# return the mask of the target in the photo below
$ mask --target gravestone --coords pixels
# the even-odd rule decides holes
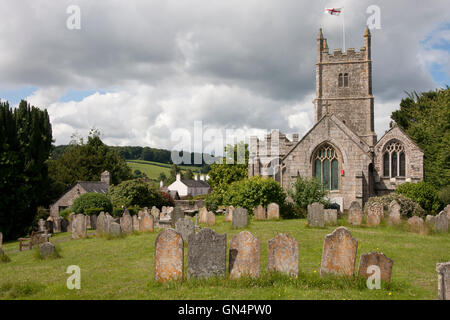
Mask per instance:
[[[390,203],[389,208],[389,213],[388,224],[391,225],[397,225],[401,223],[401,211],[400,213],[401,208],[400,204],[396,201],[394,200]]]
[[[155,243],[155,254],[154,277],[155,281],[163,282],[169,280],[183,280],[184,258],[184,243],[181,234],[172,229],[168,228],[160,232],[156,238]]]
[[[207,217],[206,222],[208,225],[214,225],[215,223],[215,215],[212,211],[208,211],[210,212],[207,212],[207,216],[205,217]]]
[[[434,229],[435,228],[435,224],[436,216],[428,215],[427,214],[425,221],[425,223],[430,229]]]
[[[97,219],[98,218],[97,215],[94,214],[90,216],[91,228],[92,229],[96,229]]]
[[[266,220],[266,210],[262,205],[258,205],[255,209],[254,207],[254,216],[255,220],[262,221],[262,220]]]
[[[153,215],[152,215],[147,212],[145,212],[143,217],[141,221],[140,222],[140,232],[153,232],[154,230],[154,219]]]
[[[189,217],[185,217],[185,218],[178,219],[175,225],[177,233],[181,234],[181,235],[184,242],[187,243],[190,235],[195,233],[195,227],[193,222]]]
[[[45,221],[43,219],[39,219],[38,224],[38,231],[43,232],[46,230],[45,225]]]
[[[449,204],[444,208],[444,212],[446,212],[449,220],[450,220],[450,204]]]
[[[248,213],[247,209],[246,209],[239,207],[233,210],[232,225],[233,228],[243,228],[247,227],[248,223]]]
[[[408,222],[409,227],[411,232],[418,233],[423,233],[425,232],[425,228],[424,221],[423,219],[417,216],[413,216],[412,218],[408,219],[407,224]]]
[[[133,231],[133,220],[129,213],[127,212],[125,213],[124,213],[120,220],[120,226],[123,233],[127,234],[131,234]]]
[[[324,208],[323,204],[318,203],[315,203],[308,205],[307,209],[308,213],[308,226],[313,227],[324,227],[325,223],[324,214]]]
[[[55,253],[55,246],[51,243],[49,242],[45,242],[39,246],[40,250],[40,254],[43,259],[53,256]]]
[[[226,240],[226,234],[220,235],[208,228],[200,230],[197,234],[193,234],[189,237],[188,256],[188,263],[187,274],[188,278],[207,278],[217,276],[225,276],[226,266],[226,249],[227,245]]]
[[[101,236],[106,233],[107,229],[106,228],[106,216],[104,212],[101,212],[98,217],[96,223],[96,225],[97,235]]]
[[[441,300],[450,300],[450,262],[445,262],[447,263],[437,263],[436,268],[436,270],[438,274],[438,299]]]
[[[108,234],[113,237],[117,237],[121,236],[122,231],[121,228],[120,224],[116,222],[112,221],[109,226]]]
[[[88,215],[85,216],[86,220],[86,225],[87,229],[91,229],[91,217]]]
[[[375,265],[380,268],[381,275],[381,280],[386,282],[390,282],[391,277],[392,273],[393,261],[387,257],[382,253],[374,252],[369,253],[361,255],[360,260],[359,269],[358,273],[360,277],[366,278],[370,277],[373,273],[373,271],[367,273],[369,266]]]
[[[59,216],[54,218],[54,232],[57,233],[61,232],[61,221],[63,218]]]
[[[167,217],[168,215],[170,219],[172,216],[173,210],[174,212],[174,207],[168,207],[167,210]]]
[[[207,219],[208,211],[206,207],[204,207],[200,209],[199,216],[199,222],[202,223],[207,223]]]
[[[225,221],[228,222],[232,222],[233,217],[233,213],[235,209],[233,206],[229,206],[226,211],[225,216]]]
[[[158,221],[160,218],[160,210],[154,206],[153,206],[151,210],[151,214],[153,215],[155,221]]]
[[[175,227],[176,222],[179,218],[180,219],[184,218],[184,214],[183,210],[179,207],[175,207],[174,211],[172,213],[171,222],[173,227]]]
[[[260,275],[260,241],[248,231],[243,231],[233,237],[230,242],[229,253],[229,270],[230,278],[238,278],[242,276],[259,277]]]
[[[144,212],[141,210],[140,209],[138,213],[138,217],[141,221],[142,220],[144,216]]]
[[[375,201],[375,202],[371,204],[368,210],[368,217],[370,214],[374,214],[379,216],[379,221],[383,220],[384,216],[384,208],[383,204],[377,201]]]
[[[389,208],[389,213],[390,215],[394,213],[400,215],[401,213],[400,214],[401,207],[399,203],[395,200],[394,200],[390,203]]]
[[[360,202],[353,201],[350,206],[348,216],[348,223],[355,226],[360,226],[362,222],[363,218],[363,212],[360,204],[358,203]]]
[[[132,217],[133,223],[133,231],[140,231],[140,226],[139,228],[140,223],[139,219],[137,215],[133,215]]]
[[[273,271],[287,274],[291,276],[297,276],[299,263],[298,262],[299,258],[298,245],[298,241],[286,234],[279,234],[268,241],[268,268],[269,272]]]
[[[445,233],[448,232],[448,228],[449,220],[447,215],[446,212],[442,211],[436,216],[435,221],[435,229],[436,231]]]
[[[324,212],[324,224],[333,226],[337,225],[337,221],[338,213],[337,209],[325,209]]]
[[[73,239],[77,239],[86,238],[87,236],[86,218],[85,215],[81,214],[76,214],[71,218],[73,218],[72,229],[72,237]]]
[[[381,219],[378,213],[374,212],[371,212],[369,209],[369,212],[367,216],[367,226],[372,227],[376,227],[380,225],[381,221]]]
[[[279,212],[279,205],[276,203],[271,203],[268,205],[267,212],[267,219],[270,220],[279,220],[280,217]]]
[[[320,274],[322,275],[332,273],[338,275],[352,276],[354,272],[357,250],[358,244],[357,240],[353,238],[350,232],[344,227],[339,227],[333,231],[333,233],[326,236],[324,241]]]

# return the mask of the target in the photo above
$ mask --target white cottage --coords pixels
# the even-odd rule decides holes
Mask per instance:
[[[189,195],[192,196],[196,196],[205,194],[209,193],[211,189],[209,185],[205,180],[205,176],[201,176],[199,180],[198,175],[196,175],[194,180],[181,179],[181,175],[177,173],[176,181],[167,187],[168,191],[176,191],[180,197],[184,197]]]

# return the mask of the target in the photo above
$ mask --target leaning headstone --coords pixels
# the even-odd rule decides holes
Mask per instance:
[[[280,217],[279,212],[279,205],[276,203],[271,203],[268,205],[267,212],[267,219],[270,220],[279,220]]]
[[[199,222],[202,223],[207,223],[207,217],[208,211],[206,207],[204,207],[200,209],[199,216]]]
[[[380,225],[381,221],[380,215],[378,213],[374,212],[371,212],[369,209],[369,212],[367,216],[367,221],[366,221],[368,226],[371,227],[376,227]]]
[[[115,222],[111,222],[109,226],[108,234],[113,237],[120,237],[122,232],[120,224]]]
[[[425,231],[425,227],[424,220],[421,218],[417,216],[413,216],[415,217],[409,218],[407,222],[409,226],[411,232],[418,233],[424,233]]]
[[[215,223],[215,215],[212,211],[208,211],[210,212],[207,212],[206,219],[206,224],[210,225],[214,225]]]
[[[315,203],[308,205],[307,209],[308,213],[308,226],[313,227],[324,227],[325,223],[324,218],[324,208],[323,204],[318,203]]]
[[[324,224],[333,226],[337,225],[337,221],[338,213],[337,209],[325,209],[324,212]]]
[[[247,227],[248,223],[248,213],[247,209],[239,207],[233,210],[232,225],[233,228],[243,228]]]
[[[140,232],[153,232],[154,230],[154,219],[153,215],[152,215],[147,212],[146,212],[140,222]]]
[[[151,214],[153,215],[155,221],[159,220],[160,218],[160,210],[154,206],[153,206],[151,210]]]
[[[73,216],[72,231],[72,237],[73,239],[77,239],[86,238],[87,236],[87,232],[86,219],[85,215],[81,214],[77,214]]]
[[[175,225],[176,229],[177,232],[180,233],[184,242],[187,243],[190,235],[195,233],[195,227],[193,221],[188,217],[184,217],[186,218],[178,219]]]
[[[175,207],[174,212],[173,210],[172,215],[171,222],[173,227],[175,227],[176,222],[179,218],[180,219],[184,218],[184,214],[183,210],[179,207]]]
[[[55,246],[51,243],[49,242],[45,242],[39,246],[40,250],[40,254],[43,259],[53,256],[55,253]]]
[[[189,237],[188,256],[188,263],[187,274],[188,278],[207,278],[217,276],[225,276],[226,266],[226,249],[227,245],[226,240],[226,234],[220,235],[208,228],[200,230],[197,234],[193,234]]]
[[[287,274],[293,276],[297,276],[299,263],[298,242],[293,238],[286,234],[279,234],[268,241],[268,270]]]
[[[393,261],[387,257],[382,253],[374,252],[369,253],[361,255],[360,260],[359,269],[358,273],[360,277],[366,278],[370,277],[373,273],[373,271],[368,272],[368,268],[373,265],[379,266],[381,272],[380,276],[381,280],[386,282],[390,282],[391,277],[392,273]]]
[[[434,229],[435,228],[435,224],[436,216],[428,215],[427,214],[425,221],[425,223],[430,229]]]
[[[120,225],[123,233],[127,234],[131,234],[133,231],[133,220],[129,213],[127,211],[120,219]]]
[[[352,276],[354,272],[357,250],[358,244],[357,240],[353,238],[350,232],[344,227],[339,227],[333,231],[333,233],[326,236],[324,241],[320,274],[322,275],[332,273],[338,275]]]
[[[229,255],[229,270],[230,278],[238,278],[242,276],[259,277],[260,273],[260,241],[248,231],[243,231],[233,237],[230,242]]]
[[[155,243],[155,258],[154,277],[155,281],[159,281],[163,282],[169,280],[183,280],[184,258],[184,243],[181,234],[172,229],[168,228],[160,232],[156,238]]]
[[[368,217],[370,214],[377,215],[378,215],[380,221],[383,220],[384,216],[384,207],[382,203],[377,201],[375,201],[375,202],[371,204],[368,210]]]
[[[266,220],[266,210],[262,205],[258,205],[255,209],[254,207],[254,219],[259,221]]]
[[[106,234],[106,216],[104,212],[101,212],[98,217],[96,223],[97,236],[98,235],[102,236],[105,232]]]
[[[232,222],[233,214],[233,213],[235,209],[233,206],[229,206],[226,211],[225,216],[225,221],[228,222]]]
[[[449,220],[447,215],[446,212],[442,211],[436,216],[435,221],[435,230],[439,232],[444,232],[444,233],[448,232],[448,228]]]
[[[139,219],[137,215],[133,215],[132,217],[133,223],[133,231],[139,231],[140,229],[139,225],[140,223]]]
[[[355,226],[360,226],[362,222],[363,218],[363,212],[360,204],[358,203],[360,202],[353,201],[350,206],[348,216],[348,223]]]
[[[441,300],[450,300],[450,262],[445,262],[447,263],[437,263],[436,268],[436,270],[438,274],[438,299]]]

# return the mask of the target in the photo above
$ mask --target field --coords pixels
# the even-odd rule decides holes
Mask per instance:
[[[246,279],[239,280],[221,279],[213,279],[200,281],[188,280],[163,284],[155,283],[153,279],[154,244],[157,233],[133,234],[121,239],[109,240],[95,237],[92,230],[89,238],[81,240],[70,240],[70,233],[57,234],[52,240],[60,250],[61,258],[57,259],[40,260],[36,258],[35,250],[18,252],[18,242],[4,243],[4,250],[11,259],[10,263],[0,264],[0,299],[228,299],[262,299],[267,300],[284,299],[437,299],[437,278],[435,267],[437,262],[450,261],[450,238],[448,234],[417,235],[401,229],[385,226],[374,229],[362,227],[347,227],[358,241],[358,250],[357,267],[360,254],[375,251],[383,252],[394,261],[392,280],[390,284],[382,283],[382,290],[368,290],[363,280],[334,277],[320,278],[319,273],[324,235],[333,232],[334,227],[315,229],[306,226],[306,220],[262,221],[252,221],[246,229],[258,236],[261,241],[261,263],[262,277],[256,280]],[[299,241],[299,277],[295,278],[267,274],[267,241],[279,232],[287,233]],[[81,269],[81,290],[68,290],[66,286],[68,275],[65,270],[71,265],[78,265]],[[220,233],[227,233],[227,242],[241,230],[232,230],[230,222],[224,222],[223,217],[218,217],[217,222],[213,229]],[[185,269],[187,266],[187,247],[185,253]],[[340,225],[346,225],[340,220]]]
[[[139,160],[127,160],[127,163],[133,172],[136,170],[140,170],[142,172],[146,174],[149,179],[159,181],[159,177],[160,173],[164,173],[168,178],[170,175],[170,169],[171,165],[167,164],[149,161]],[[193,172],[198,171],[202,168],[198,167],[181,165],[177,167],[179,167],[182,172],[190,168]]]

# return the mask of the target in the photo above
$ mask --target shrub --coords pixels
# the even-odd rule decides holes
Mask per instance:
[[[102,211],[105,212],[105,209],[103,208],[89,208],[84,210],[86,212],[84,212],[85,214],[90,216],[93,215],[99,215]],[[107,209],[106,212],[108,212]]]
[[[448,205],[450,202],[450,185],[443,187],[439,192],[439,197],[444,206]]]
[[[438,190],[432,185],[426,182],[422,181],[418,183],[405,183],[397,187],[396,192],[397,194],[401,194],[411,199],[415,202],[419,204],[425,211],[434,213],[438,213],[443,207],[443,205],[439,197]]]
[[[322,186],[316,179],[312,178],[305,178],[298,176],[294,182],[292,188],[288,189],[288,194],[292,199],[296,205],[300,208],[306,209],[308,205],[316,202],[321,203],[327,206],[329,205],[329,201],[324,198],[326,196],[327,192],[323,190]]]
[[[71,208],[71,211],[77,213],[86,213],[87,215],[86,209],[98,208],[102,208],[101,212],[102,211],[108,211],[108,212],[112,210],[112,206],[111,202],[107,196],[103,194],[99,193],[86,193],[77,198],[74,202]]]
[[[404,218],[408,218],[414,216],[425,217],[426,213],[420,206],[420,205],[416,203],[411,199],[399,194],[395,193],[391,193],[386,195],[378,197],[373,197],[368,200],[364,207],[364,212],[367,216],[369,206],[370,207],[375,201],[381,202],[384,206],[384,210],[388,211],[390,203],[395,200],[401,205],[400,213]]]
[[[108,197],[112,202],[114,206],[119,208],[123,206],[127,208],[133,206],[147,207],[158,206],[161,202],[161,197],[156,188],[153,187],[148,183],[140,179],[131,180],[125,181],[115,186],[116,185],[111,186],[108,192]]]
[[[162,206],[175,207],[175,203],[174,199],[170,196],[170,194],[160,191],[158,191],[160,198],[161,202],[160,203],[157,207],[162,208]]]
[[[280,206],[280,216],[284,218],[285,219],[297,219],[306,218],[307,216],[307,210],[304,208],[302,208],[291,202],[285,202],[284,204]]]
[[[73,211],[71,208],[66,208],[59,212],[59,216],[60,216],[65,219],[68,220],[68,219],[70,215]]]
[[[279,183],[270,178],[265,178],[258,176],[253,177],[232,183],[223,197],[223,205],[232,205],[235,207],[242,207],[247,209],[252,214],[254,208],[259,205],[267,206],[269,204],[273,202],[281,205],[284,203],[286,196]]]
[[[212,211],[216,211],[222,203],[223,201],[223,196],[218,193],[213,191],[213,192],[208,195],[205,200],[205,205],[208,210]]]

